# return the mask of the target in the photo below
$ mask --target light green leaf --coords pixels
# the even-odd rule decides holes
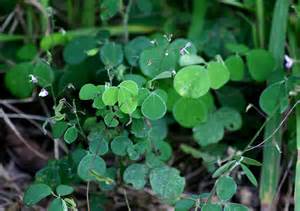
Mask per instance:
[[[107,88],[106,88],[102,96],[102,100],[105,105],[112,106],[118,101],[118,88],[116,87],[109,87]]]
[[[165,114],[167,110],[166,104],[162,97],[157,94],[154,92],[152,92],[144,101],[142,104],[141,111],[144,116],[151,120],[156,120],[162,118]]]
[[[70,144],[74,142],[78,137],[78,131],[75,126],[71,126],[73,127],[68,128],[65,133],[64,135],[64,139],[66,143]]]
[[[219,199],[223,201],[226,201],[232,198],[232,197],[235,193],[237,189],[237,186],[235,182],[232,177],[228,176],[222,176],[217,180],[216,187],[216,192]]]
[[[68,43],[64,49],[63,54],[64,59],[67,63],[72,64],[78,64],[84,61],[88,56],[86,52],[91,49],[93,49],[95,48],[97,44],[96,40],[92,37],[89,37],[85,36],[83,37],[79,37],[74,39]]]
[[[208,65],[207,69],[209,77],[210,83],[210,87],[214,89],[218,89],[220,88],[228,82],[230,78],[230,74],[228,69],[227,68],[223,63],[219,62],[210,62]]]
[[[146,182],[146,177],[148,173],[148,169],[146,165],[142,164],[130,164],[125,170],[123,176],[124,181],[128,184],[132,184],[135,189],[141,189],[145,186]]]
[[[94,154],[87,154],[87,155],[83,157],[78,166],[77,172],[80,178],[86,181],[96,180],[94,175],[91,172],[92,170],[96,172],[101,175],[104,175],[106,171],[106,165],[104,160],[100,157]]]
[[[166,166],[155,168],[151,171],[150,176],[150,182],[152,190],[160,197],[170,203],[174,203],[180,196],[182,193],[184,189],[185,183],[185,178],[181,177],[178,170],[167,166]]]
[[[207,109],[204,103],[199,99],[184,98],[180,98],[175,104],[173,108],[173,115],[175,119],[178,123],[184,127],[190,128],[207,120]]]
[[[241,167],[243,171],[246,175],[247,177],[253,185],[257,187],[258,184],[256,179],[252,172],[251,171],[246,165],[242,164],[241,163]]]
[[[174,87],[178,94],[184,97],[198,98],[206,94],[209,90],[210,86],[210,82],[208,74],[205,68],[201,66],[197,65],[192,65],[183,68],[177,73],[174,79]]]
[[[52,192],[51,188],[48,185],[44,184],[33,184],[28,187],[24,194],[24,199],[23,197],[24,203],[28,206],[29,206],[33,205],[37,203],[44,198],[50,195]]]
[[[103,45],[100,51],[100,58],[104,65],[108,67],[110,69],[114,67],[115,67],[123,62],[123,56],[124,58],[122,47],[120,44],[116,44],[115,42],[109,42]]]
[[[124,136],[119,136],[115,138],[114,138],[112,142],[111,143],[111,149],[112,151],[115,155],[124,156],[127,154],[127,148],[132,145],[132,142],[128,137]]]
[[[261,166],[262,164],[258,161],[251,158],[245,157],[243,155],[242,163],[244,163],[248,165]]]
[[[179,60],[180,67],[181,66],[195,65],[198,64],[205,64],[205,60],[201,57],[197,55],[191,54],[186,54],[182,56],[181,56]]]
[[[268,78],[275,67],[275,61],[271,53],[265,50],[261,49],[255,49],[250,51],[246,54],[246,56],[248,69],[251,76],[254,80],[259,81],[259,82],[264,81]]]
[[[212,178],[216,178],[227,172],[236,162],[235,160],[230,160],[232,161],[229,161],[223,165],[221,166],[213,173]]]
[[[245,67],[244,63],[242,59],[239,55],[235,55],[231,56],[225,60],[225,63],[230,73],[230,79],[233,81],[240,81],[244,79],[244,71]]]
[[[57,198],[55,199],[51,202],[49,206],[48,211],[68,211],[68,208],[65,201],[64,200],[60,198]]]
[[[56,192],[59,196],[63,196],[71,194],[74,190],[73,187],[66,185],[60,184],[62,185],[57,186],[56,188]]]
[[[147,76],[151,78],[152,78],[164,71],[171,71],[175,69],[176,63],[176,57],[174,52],[173,51],[169,51],[163,47],[154,47],[146,49],[141,53],[139,63],[142,73]]]
[[[125,81],[124,81],[120,84],[119,84],[118,103],[119,106],[121,111],[124,113],[130,114],[134,112],[137,107],[138,103],[137,99],[138,95],[138,88],[137,84],[133,81],[129,80]]]
[[[37,49],[35,45],[31,43],[24,45],[17,51],[17,57],[22,60],[26,61],[30,61],[30,60],[34,59],[34,57],[38,54]]]
[[[85,85],[81,87],[79,94],[79,98],[82,100],[93,100],[101,90],[99,86],[95,86],[94,84],[85,84]]]

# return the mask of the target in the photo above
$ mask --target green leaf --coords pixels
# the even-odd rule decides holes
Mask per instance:
[[[97,44],[95,39],[92,37],[85,36],[83,37],[79,37],[74,39],[68,43],[64,49],[63,54],[64,60],[69,64],[78,64],[82,62],[88,57],[87,52],[88,51],[95,48]]]
[[[247,164],[248,165],[259,166],[263,165],[258,161],[247,157],[243,157],[242,162],[243,163]]]
[[[73,193],[74,190],[73,187],[66,185],[60,184],[62,185],[57,186],[56,189],[56,193],[60,196],[65,196],[70,194]]]
[[[35,56],[36,56],[38,52],[37,53],[37,49],[35,45],[30,43],[30,44],[23,45],[17,52],[17,57],[22,60],[27,61],[33,60]]]
[[[51,188],[48,185],[44,184],[33,184],[28,187],[24,194],[24,199],[23,197],[24,203],[28,206],[29,206],[33,205],[37,203],[44,198],[50,195],[52,192]]]
[[[229,71],[225,65],[223,63],[219,62],[210,62],[208,65],[207,70],[210,82],[210,87],[214,89],[218,89],[225,85],[229,80],[230,79],[230,75]]]
[[[118,103],[119,106],[121,111],[124,113],[130,114],[134,112],[136,110],[138,103],[137,99],[138,95],[138,88],[137,84],[133,81],[129,80],[125,81],[124,81],[120,84],[119,84]]]
[[[222,211],[222,209],[221,205],[217,204],[213,204],[207,203],[205,204],[204,204],[201,210],[204,211]]]
[[[138,87],[140,87],[141,88],[144,84],[145,86],[146,80],[142,75],[136,74],[125,74],[124,76],[124,80],[131,80],[137,83]]]
[[[247,177],[253,185],[257,187],[258,184],[256,179],[252,172],[251,171],[246,165],[242,164],[241,163],[241,168],[242,168],[244,173],[245,173]]]
[[[157,158],[163,161],[168,161],[172,156],[172,149],[169,143],[165,141],[159,140],[155,139],[157,140],[153,140],[153,142],[154,148],[157,153]]]
[[[122,47],[120,44],[116,44],[115,42],[109,42],[105,44],[104,44],[101,49],[100,52],[100,58],[104,65],[108,67],[110,69],[114,67],[115,67],[123,62],[123,56],[124,58]]]
[[[75,126],[71,126],[73,127],[68,128],[65,133],[64,135],[64,139],[66,143],[70,144],[74,142],[78,137],[78,131]]]
[[[78,166],[77,172],[79,177],[84,180],[87,181],[96,180],[95,176],[92,174],[92,170],[101,175],[104,175],[106,171],[106,165],[104,160],[100,157],[94,154],[87,154],[87,155],[83,157]]]
[[[53,83],[54,79],[54,74],[52,69],[50,66],[50,65],[43,61],[39,60],[36,64],[33,70],[33,75],[37,78],[39,86],[45,87],[49,86]]]
[[[198,125],[193,128],[193,136],[199,145],[204,146],[210,145],[211,144],[218,143],[223,138],[224,134],[224,129],[222,123],[219,121],[218,120],[215,115],[211,115],[210,117],[209,115],[207,122],[203,123]]]
[[[228,43],[227,45],[226,43],[226,47],[230,52],[240,54],[244,54],[248,52],[249,50],[249,49],[246,45],[242,44],[232,43]]]
[[[19,63],[10,69],[5,75],[5,84],[8,90],[15,96],[19,98],[25,98],[31,96],[33,88],[33,84],[30,81],[30,74],[32,74],[33,66],[31,63]]]
[[[107,153],[109,149],[108,144],[108,142],[104,136],[105,135],[97,130],[92,132],[88,135],[89,145],[89,151],[94,154],[101,155],[103,155]]]
[[[191,210],[191,209],[195,204],[195,200],[189,199],[180,199],[182,200],[178,200],[175,205],[175,211],[187,211]]]
[[[142,164],[130,164],[125,170],[123,176],[125,183],[130,184],[136,189],[141,189],[145,186],[146,182],[146,177],[148,173],[148,169],[146,165]]]
[[[68,211],[68,208],[65,201],[64,200],[60,198],[57,198],[55,199],[51,202],[49,206],[48,211]]]
[[[207,108],[206,108],[204,103],[199,99],[184,98],[180,98],[175,104],[173,108],[173,115],[175,119],[181,126],[185,127],[190,128],[199,124],[207,120]]]
[[[225,61],[225,63],[230,73],[230,79],[233,81],[240,81],[244,79],[244,71],[245,67],[244,63],[242,59],[239,55],[235,55],[228,57]]]
[[[124,50],[125,52],[125,56],[129,64],[133,66],[137,66],[139,61],[140,55],[144,49],[148,48],[152,46],[153,46],[148,38],[143,36],[140,36],[133,39],[127,43]],[[139,0],[138,2],[140,2]]]
[[[150,0],[140,0],[136,2],[138,9],[145,14],[150,14],[152,11],[153,6],[153,2]]]
[[[208,74],[205,68],[201,66],[197,65],[192,65],[183,68],[179,70],[174,79],[174,87],[178,94],[184,97],[198,98],[206,94],[209,90],[210,86],[210,82]]]
[[[60,122],[55,122],[52,126],[52,132],[53,138],[57,139],[61,137],[64,133],[67,128],[68,128],[68,124],[67,123],[63,121],[58,121]]]
[[[213,173],[212,178],[216,178],[227,172],[236,162],[235,160],[231,160],[233,161],[228,161],[228,162],[221,166]]]
[[[261,82],[261,81],[265,81],[269,77],[270,73],[274,70],[275,66],[275,62],[273,57],[271,53],[265,50],[261,49],[256,49],[249,51],[246,55],[248,69],[251,76],[254,80]]]
[[[112,142],[111,143],[111,149],[112,151],[115,155],[124,156],[127,154],[127,148],[132,145],[132,142],[128,137],[124,136],[119,136],[115,138],[114,138]]]
[[[119,0],[102,0],[100,4],[100,15],[101,19],[105,21],[111,18],[117,14],[121,9],[121,1]]]
[[[201,57],[197,55],[191,54],[186,54],[182,56],[181,56],[179,60],[180,67],[181,66],[195,65],[198,64],[205,64],[205,60]]]
[[[262,93],[259,100],[259,104],[262,110],[268,114],[268,115],[272,115],[275,111],[276,110],[280,110],[281,113],[285,111],[287,108],[289,103],[288,96],[285,85],[283,82],[278,82],[268,86]]]
[[[241,128],[242,124],[242,119],[240,113],[234,109],[227,107],[222,107],[217,111],[215,115],[216,117],[216,121],[218,121],[224,126],[226,130],[231,131],[235,131]]]
[[[167,109],[166,104],[162,97],[157,94],[154,92],[152,92],[144,101],[142,104],[141,111],[144,116],[151,120],[156,120],[162,118],[166,113]]]
[[[245,206],[240,204],[232,203],[228,203],[230,204],[226,204],[224,208],[224,211],[249,211],[249,209]]]
[[[222,176],[217,180],[216,187],[216,192],[219,199],[223,201],[226,201],[232,198],[232,197],[235,193],[237,189],[237,186],[235,182],[232,177],[228,176]]]
[[[154,48],[150,48],[146,49],[141,53],[139,63],[142,73],[147,76],[151,78],[152,78],[164,71],[172,71],[175,69],[176,63],[176,57],[174,52],[173,51],[169,51],[163,47],[152,47]]]
[[[169,45],[168,50],[168,52],[174,52],[176,56],[176,62],[179,61],[179,57],[182,55],[189,54],[196,54],[197,50],[197,49],[194,44],[190,41],[186,39],[178,38],[180,39],[176,39]]]
[[[79,98],[82,100],[93,100],[101,90],[99,86],[95,86],[94,84],[85,84],[85,85],[81,87],[79,94]]]
[[[108,87],[104,92],[102,96],[102,100],[105,105],[112,106],[118,101],[118,88],[116,87]]]
[[[115,114],[113,113],[107,113],[104,118],[104,120],[105,124],[109,127],[117,127],[119,125],[119,121],[115,118]]]
[[[176,169],[166,166],[155,168],[151,171],[150,176],[150,182],[152,190],[160,197],[170,203],[174,203],[180,196],[182,193],[184,189],[185,183],[185,179],[179,175],[179,171]]]

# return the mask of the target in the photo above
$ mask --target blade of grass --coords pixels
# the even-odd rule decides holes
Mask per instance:
[[[276,193],[280,172],[280,153],[278,147],[280,148],[281,142],[281,130],[278,130],[272,139],[272,144],[265,144],[263,152],[263,163],[261,175],[260,194],[261,210],[266,211],[276,210],[276,206],[273,200]],[[280,71],[283,61],[285,41],[286,41],[287,22],[288,18],[289,1],[285,0],[277,0],[274,8],[270,38],[269,45],[269,50],[273,55],[276,61],[276,67],[275,71]],[[278,110],[278,112],[274,114],[273,118],[267,123],[264,136],[269,137],[274,131],[280,123],[281,119],[281,116]],[[272,83],[270,80],[268,84]]]
[[[295,210],[300,210],[300,107],[298,106],[297,105],[296,112],[296,132],[297,150],[297,158],[296,167],[295,184],[294,198],[295,206]],[[300,99],[298,95],[298,100]]]
[[[205,19],[205,15],[207,10],[207,0],[194,0],[193,3],[193,11],[192,18],[188,33],[188,38],[192,40],[196,45],[197,38],[199,41],[199,37],[201,34]]]
[[[264,48],[265,38],[265,34],[264,13],[264,7],[263,0],[256,0],[256,15],[258,30],[259,44],[261,48]]]
[[[95,4],[96,3],[95,0],[85,0],[83,3],[82,23],[82,26],[85,27],[93,27],[95,23],[95,16],[96,8],[97,8]]]

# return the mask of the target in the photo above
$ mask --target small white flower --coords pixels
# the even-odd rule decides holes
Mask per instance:
[[[293,58],[292,58],[287,55],[285,55],[284,58],[285,62],[285,66],[287,69],[291,69],[294,63],[294,62]]]
[[[71,83],[69,83],[67,87],[69,89],[75,89],[75,86]]]
[[[47,94],[49,94],[47,90],[43,88],[43,90],[42,88],[39,94],[39,97],[45,97],[49,95]]]
[[[33,75],[31,74],[29,75],[30,79],[29,81],[34,84],[38,83],[38,79]]]

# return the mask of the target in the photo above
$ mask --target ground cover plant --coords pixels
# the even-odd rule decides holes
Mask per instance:
[[[65,0],[40,0],[12,1],[2,0],[0,10],[0,77],[1,81],[0,104],[1,169],[0,206],[8,210],[86,210],[90,211],[107,210],[174,210],[178,211],[197,210],[207,211],[286,210],[300,210],[300,168],[299,164],[300,134],[299,82],[300,2],[285,0],[222,0],[218,1],[198,0],[181,1],[129,0]]]

